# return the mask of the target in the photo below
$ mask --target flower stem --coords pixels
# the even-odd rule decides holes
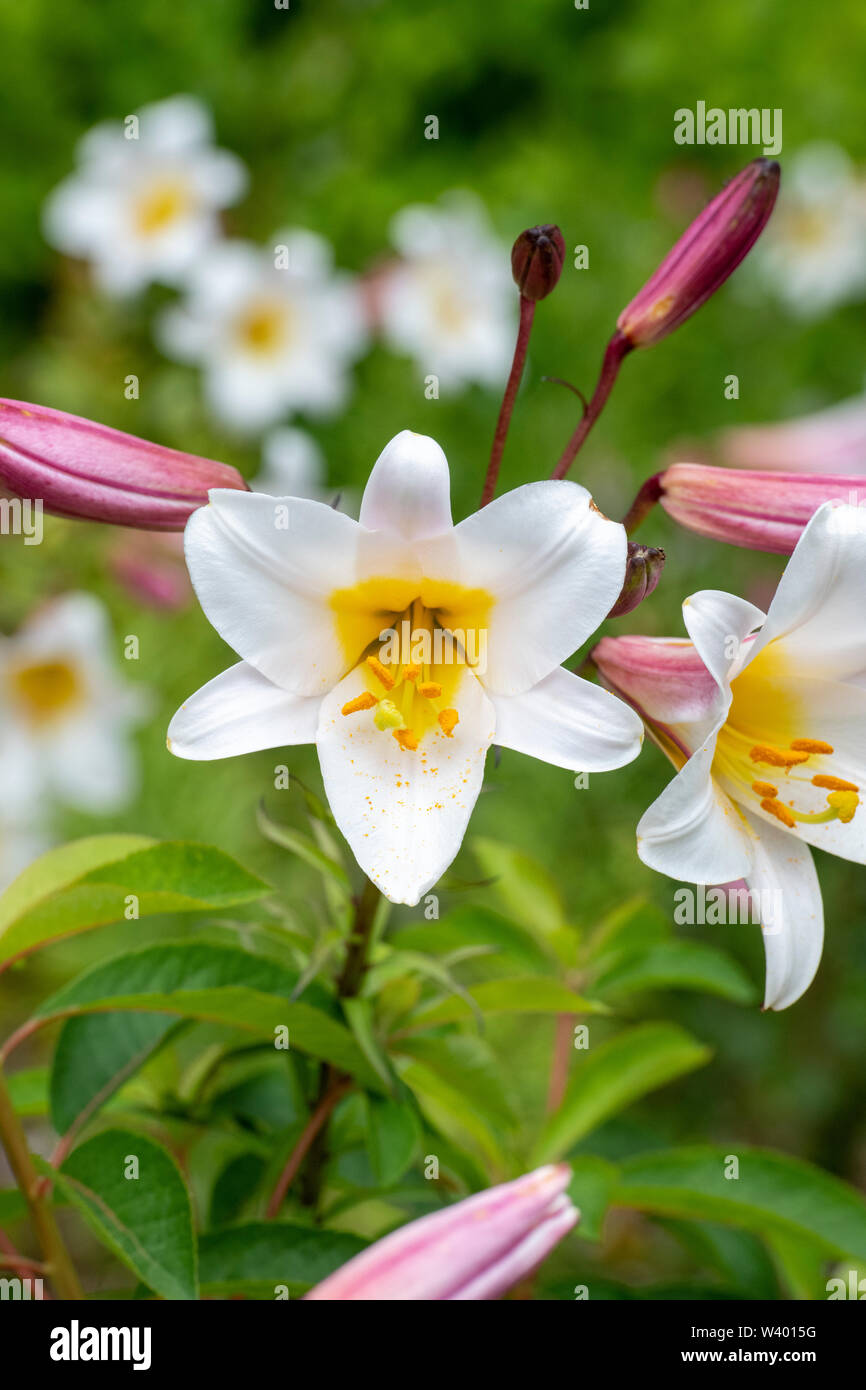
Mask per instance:
[[[661,480],[662,474],[658,473],[647,479],[641,487],[622,523],[627,535],[631,535],[660,499],[663,490]]]
[[[324,1169],[328,1155],[327,1138],[328,1124],[332,1112],[338,1102],[354,1083],[330,1064],[324,1063],[320,1067],[316,1104],[309,1121],[288,1158],[268,1205],[266,1215],[270,1219],[276,1216],[289,1188],[303,1165],[301,1200],[308,1206],[317,1206]],[[368,955],[381,894],[371,881],[365,880],[364,887],[355,900],[355,910],[346,958],[337,982],[337,996],[341,999],[355,997],[360,990],[368,963]]]
[[[512,364],[497,422],[492,445],[490,458],[480,503],[480,507],[487,505],[494,497],[503,453],[516,397],[524,369],[527,351],[536,307],[536,302],[521,295],[519,326]]]
[[[595,390],[581,421],[568,443],[552,475],[554,479],[564,478],[594,424],[600,415],[617,378],[620,366],[624,358],[632,349],[633,345],[618,329],[607,345],[599,378]]]
[[[567,1013],[557,1014],[555,1037],[550,1071],[546,1110],[549,1115],[559,1109],[565,1094],[568,1078],[569,1060],[574,1034],[574,1023],[577,1015]]]
[[[84,1300],[84,1293],[68,1252],[65,1246],[44,1188],[35,1169],[21,1122],[13,1107],[4,1076],[0,1069],[0,1135],[14,1176],[29,1209],[34,1229],[45,1257],[46,1268],[58,1294],[64,1300]]]

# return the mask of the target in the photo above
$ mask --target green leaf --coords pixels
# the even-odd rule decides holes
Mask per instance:
[[[827,1254],[866,1260],[866,1201],[858,1191],[809,1164],[786,1155],[733,1144],[726,1148],[707,1146],[658,1152],[631,1159],[622,1165],[621,1176],[612,1198],[616,1205],[692,1219],[718,1220],[745,1227],[759,1234],[776,1233],[799,1236],[819,1244]],[[725,1177],[732,1167],[730,1158],[738,1159],[738,1177]]]
[[[606,1005],[577,994],[555,980],[540,976],[528,976],[489,980],[469,987],[466,992],[481,1014],[523,1013],[587,1013],[596,1014],[609,1012]],[[447,1023],[464,1021],[473,1017],[473,1010],[469,1001],[457,996],[452,996],[417,1010],[409,1020],[407,1026],[413,1029],[424,1029]]]
[[[118,957],[90,969],[45,1001],[33,1017],[44,1022],[83,1014],[125,1011],[159,1013],[226,1024],[273,1041],[277,1028],[288,1027],[290,1046],[332,1063],[378,1091],[382,1084],[344,1025],[329,1014],[334,1004],[319,986],[309,986],[304,1001],[291,1001],[298,975],[269,958],[251,954],[238,947],[203,941],[157,944]]]
[[[642,898],[634,898],[621,905],[605,917],[594,931],[589,944],[591,957],[595,960],[610,950],[636,949],[668,939],[671,935],[671,922],[657,905],[648,902]]]
[[[449,913],[440,921],[413,925],[397,930],[391,939],[396,948],[430,953],[436,955],[447,955],[469,945],[492,947],[488,960],[505,963],[526,971],[550,972],[553,962],[552,955],[523,928],[487,908],[467,904]]]
[[[38,1166],[52,1176],[73,1207],[81,1213],[99,1240],[130,1268],[149,1289],[167,1299],[188,1300],[197,1298],[195,1246],[189,1193],[176,1163],[164,1148],[141,1134],[114,1129],[104,1131],[75,1149],[56,1174],[44,1161]],[[138,1160],[138,1177],[128,1177],[131,1156]]]
[[[567,1191],[580,1212],[580,1220],[576,1234],[585,1239],[595,1241],[601,1240],[603,1220],[610,1203],[610,1197],[618,1176],[618,1168],[606,1159],[592,1155],[578,1155],[568,1161],[574,1175]]]
[[[404,1174],[412,1162],[421,1132],[418,1118],[412,1105],[368,1095],[365,1099],[366,1113],[366,1144],[371,1166],[378,1182],[385,1187],[393,1186]]]
[[[228,908],[255,900],[269,891],[266,885],[217,848],[182,842],[154,842],[139,836],[106,835],[74,842],[48,852],[29,866],[0,899],[0,962],[65,936],[123,919],[134,896],[137,917],[172,912],[194,912]]]
[[[177,1018],[160,1013],[110,1013],[86,1015],[70,1018],[62,1028],[55,1052],[51,1073],[50,1094],[52,1123],[61,1135],[96,1112],[151,1056],[178,1024]]]
[[[373,1006],[371,1000],[354,997],[342,1000],[343,1013],[362,1052],[388,1092],[393,1094],[396,1088],[397,1082],[387,1057],[375,1035],[373,1023]]]
[[[351,885],[347,873],[338,860],[324,850],[313,840],[290,827],[278,824],[269,817],[263,807],[259,806],[257,814],[257,821],[259,828],[267,839],[296,855],[312,866],[318,872],[338,885],[346,898],[351,895]]]
[[[643,1095],[704,1064],[710,1059],[710,1050],[676,1025],[649,1023],[632,1028],[581,1054],[561,1106],[548,1120],[534,1148],[532,1166],[561,1158],[590,1131]]]
[[[203,1292],[213,1295],[241,1292],[251,1296],[273,1299],[278,1286],[287,1286],[291,1296],[303,1293],[332,1273],[365,1248],[365,1241],[349,1233],[277,1222],[257,1222],[203,1235],[200,1244],[200,1278]]]
[[[48,1107],[48,1091],[49,1069],[45,1067],[37,1067],[19,1071],[7,1077],[7,1086],[12,1105],[19,1117],[24,1118],[47,1115]]]
[[[615,957],[606,959],[604,967],[593,982],[593,988],[607,996],[619,998],[644,990],[673,988],[702,990],[742,1004],[752,1003],[757,995],[752,982],[736,961],[725,953],[709,945],[695,942],[669,941],[619,953]]]
[[[515,1125],[514,1111],[503,1086],[496,1058],[479,1037],[453,1035],[439,1038],[414,1037],[399,1040],[401,1078],[416,1097],[423,1113],[433,1126],[459,1147],[464,1146],[500,1167],[507,1167],[503,1135]]]
[[[556,883],[545,868],[522,851],[494,840],[480,837],[473,840],[473,847],[485,875],[494,880],[493,886],[501,898],[509,916],[543,938],[556,934],[565,923],[563,907]]]

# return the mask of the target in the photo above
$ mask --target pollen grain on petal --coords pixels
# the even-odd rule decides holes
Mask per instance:
[[[342,715],[347,716],[357,712],[363,711],[374,707],[378,702],[375,696],[370,691],[366,691],[344,704],[341,711]]]

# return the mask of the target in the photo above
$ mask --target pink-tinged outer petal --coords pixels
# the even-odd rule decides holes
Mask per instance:
[[[206,504],[209,488],[247,489],[240,473],[227,465],[167,448],[94,422],[58,410],[0,398],[0,480],[11,492],[27,498],[41,499],[47,512],[150,530],[182,530],[193,511]]]
[[[627,698],[646,721],[666,726],[699,723],[713,718],[718,706],[719,687],[692,643],[685,639],[667,639],[629,635],[603,638],[593,650],[592,659],[607,686]]]
[[[807,524],[820,506],[829,501],[844,502],[866,500],[866,475],[820,474],[812,476],[791,472],[756,472],[739,470],[734,474],[723,468],[682,462],[672,465],[661,476],[661,503],[666,512],[681,525],[701,535],[743,547],[783,554],[792,553]]]
[[[806,417],[778,423],[740,427],[723,431],[718,444],[720,460],[724,465],[741,469],[836,475],[863,474],[866,470],[866,396],[861,395]]]
[[[572,1174],[567,1164],[545,1166],[512,1182],[499,1185],[411,1223],[379,1241],[307,1293],[307,1300],[429,1301],[495,1298],[533,1270],[552,1246],[573,1225],[578,1213],[562,1198]],[[542,1232],[537,1241],[528,1239],[535,1231]]]
[[[616,325],[633,346],[649,346],[665,336],[688,318],[721,286],[743,259],[763,229],[773,209],[778,191],[780,172],[778,163],[765,157],[753,161],[726,185],[689,227],[642,289],[620,315]]]

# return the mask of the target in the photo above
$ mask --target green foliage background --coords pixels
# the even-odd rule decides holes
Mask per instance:
[[[660,259],[695,208],[672,211],[659,180],[679,169],[695,175],[698,204],[750,156],[741,149],[675,147],[673,110],[697,103],[784,109],[784,159],[811,139],[832,139],[866,162],[863,92],[866,14],[859,0],[840,0],[830,9],[801,0],[740,0],[704,7],[687,0],[595,0],[582,12],[565,0],[502,0],[494,7],[453,0],[293,0],[287,12],[264,0],[102,1],[97,5],[31,0],[0,13],[5,78],[0,95],[0,341],[3,395],[53,405],[257,473],[258,451],[218,430],[204,412],[198,375],[158,356],[150,327],[168,292],[155,289],[133,304],[111,303],[91,288],[86,271],[55,254],[39,235],[40,206],[71,166],[74,142],[89,126],[182,90],[199,94],[214,110],[219,144],[240,154],[251,171],[250,194],[225,217],[228,232],[263,240],[287,223],[312,227],[334,242],[338,264],[360,272],[386,252],[388,219],[404,204],[462,186],[480,193],[504,242],[534,222],[559,222],[568,244],[590,247],[589,270],[566,269],[556,295],[538,311],[531,360],[506,453],[502,486],[547,476],[577,418],[575,397],[540,378],[553,373],[590,389],[616,315]],[[781,1016],[701,992],[661,991],[627,1000],[624,1019],[677,1022],[714,1050],[709,1064],[607,1122],[581,1142],[581,1151],[613,1161],[676,1144],[758,1145],[806,1159],[865,1188],[866,874],[855,866],[819,857],[828,929],[823,965],[807,997]],[[677,441],[704,441],[727,425],[788,417],[858,392],[864,377],[864,305],[851,305],[818,322],[793,323],[745,270],[670,341],[631,358],[574,474],[616,516]],[[49,521],[43,547],[25,550],[11,537],[0,546],[0,624],[11,631],[38,598],[74,587],[92,588],[109,603],[118,636],[139,634],[142,658],[129,675],[156,692],[156,713],[139,738],[144,780],[139,800],[109,824],[70,814],[62,828],[68,837],[109,829],[216,844],[288,895],[300,920],[316,919],[322,891],[315,871],[261,838],[254,813],[263,795],[276,820],[302,828],[304,807],[273,788],[274,753],[207,765],[174,761],[164,750],[164,728],[180,701],[233,659],[194,606],[169,618],[138,608],[105,573],[106,535],[96,527]],[[671,919],[674,885],[644,869],[634,854],[634,823],[670,776],[662,756],[649,747],[635,765],[574,790],[571,776],[507,752],[489,774],[463,852],[441,890],[442,910],[492,902],[471,845],[474,835],[520,847],[556,876],[568,920],[588,931],[625,900],[640,895]],[[414,367],[376,347],[358,367],[352,404],[343,417],[315,430],[327,454],[330,483],[360,488],[381,447],[402,427],[435,435],[451,461],[457,517],[476,506],[498,402],[480,389],[428,402]],[[640,538],[666,546],[669,564],[655,598],[615,629],[681,634],[680,600],[707,585],[766,599],[782,563],[678,532],[660,513],[645,523]],[[648,1286],[668,1298],[719,1279],[704,1245],[632,1212],[610,1221],[593,1274],[615,1297]],[[62,943],[2,980],[1,1011],[10,1028],[83,965],[186,928],[178,918],[158,917]],[[543,1111],[554,1023],[542,1016],[489,1023],[502,1081],[529,1127]],[[758,983],[764,972],[758,931],[746,927],[682,928],[681,935],[725,948]],[[289,765],[314,788],[319,778],[312,750],[293,750]],[[165,1062],[153,1083],[170,1095],[177,1079]],[[124,400],[123,378],[140,376],[141,400]],[[422,926],[420,912],[398,909],[391,924]],[[422,138],[427,113],[440,117],[439,142]],[[739,375],[740,401],[723,398],[726,374]],[[574,1276],[564,1255],[557,1295],[566,1297]],[[372,1235],[377,1222],[369,1215],[351,1229]]]

